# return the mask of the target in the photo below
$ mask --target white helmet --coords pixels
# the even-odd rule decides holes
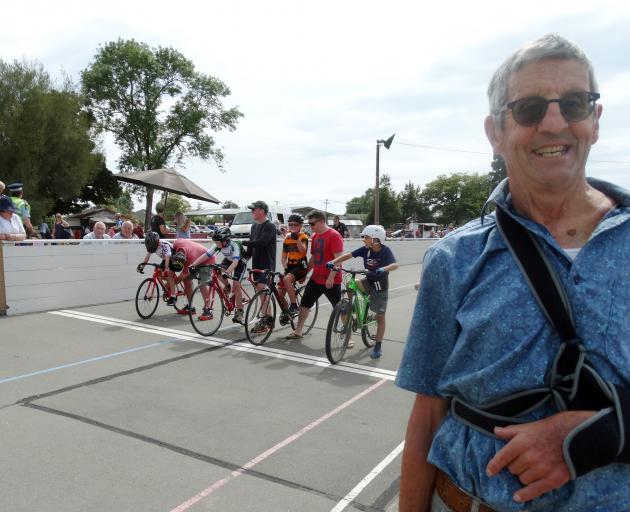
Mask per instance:
[[[380,225],[367,225],[360,234],[360,236],[368,236],[377,241],[381,243],[385,241],[386,237],[386,233],[384,228]]]

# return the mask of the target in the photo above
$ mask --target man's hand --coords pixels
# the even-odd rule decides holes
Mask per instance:
[[[139,263],[137,267],[137,272],[142,274],[145,264],[143,263]]]
[[[290,235],[293,240],[298,240],[299,234],[294,232],[291,232]]]
[[[335,274],[331,272],[328,277],[325,284],[326,289],[330,289],[332,288],[334,284],[334,280]]]
[[[497,437],[508,443],[491,459],[486,468],[487,474],[491,477],[506,469],[519,478],[524,487],[514,494],[513,499],[517,502],[527,502],[561,486],[568,482],[570,477],[563,455],[563,442],[571,430],[596,413],[592,411],[569,411],[556,414],[535,422],[501,428],[497,427],[494,432]]]
[[[335,263],[332,261],[330,261],[326,263],[326,268],[329,270],[334,270],[335,268]]]

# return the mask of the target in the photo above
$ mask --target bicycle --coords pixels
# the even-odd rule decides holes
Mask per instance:
[[[361,290],[356,280],[356,275],[367,275],[367,270],[355,271],[338,268],[336,269],[350,275],[350,279],[345,279],[347,297],[342,298],[340,302],[334,307],[329,320],[326,332],[326,354],[329,361],[333,364],[337,364],[343,357],[346,351],[351,335],[360,328],[362,340],[365,346],[369,348],[375,344],[376,324],[376,315],[369,310],[369,295]]]
[[[245,330],[248,340],[254,345],[262,345],[268,340],[275,326],[277,306],[280,305],[280,313],[279,322],[281,326],[290,325],[295,330],[298,315],[292,315],[288,313],[289,305],[285,297],[285,289],[283,281],[284,273],[263,270],[251,270],[250,273],[264,273],[264,283],[266,287],[258,291],[249,302],[245,316]],[[314,326],[318,313],[319,308],[318,301],[311,307],[307,322],[304,326],[303,335],[308,334]],[[304,286],[295,286],[297,304],[300,304]]]
[[[200,282],[192,292],[189,308],[189,319],[195,331],[203,336],[212,336],[220,327],[224,317],[230,316],[236,309],[235,297],[233,293],[226,292],[218,276],[224,276],[225,269],[217,264],[197,266],[191,273],[191,277],[198,278],[198,269],[205,268],[212,268],[212,275],[209,282]],[[250,297],[245,288],[241,287],[243,298],[243,306],[249,302]],[[232,280],[236,280],[234,277],[226,276]]]
[[[160,264],[151,263],[147,263],[142,266],[154,266],[154,269],[152,277],[144,279],[138,287],[135,298],[135,305],[138,315],[143,319],[149,319],[156,311],[159,301],[160,295],[164,302],[167,302],[169,294],[168,292],[169,288],[163,273],[163,269]],[[178,312],[182,311],[188,303],[182,282],[176,284],[176,303],[173,305]]]

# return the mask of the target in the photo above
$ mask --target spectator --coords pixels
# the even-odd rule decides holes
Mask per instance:
[[[107,235],[108,234],[110,238],[113,238],[115,236],[116,232],[114,226],[110,226],[107,231]]]
[[[124,221],[121,225],[120,232],[116,233],[111,239],[138,239],[137,235],[134,234],[133,229],[133,223],[130,221]]]
[[[44,220],[46,219],[42,217],[41,222],[39,226],[40,235],[42,239],[50,239],[51,237],[50,229],[48,223]]]
[[[166,225],[164,217],[164,205],[161,203],[156,203],[156,215],[153,216],[151,220],[151,230],[157,233],[160,238],[166,238],[169,233],[169,231]]]
[[[307,215],[308,223],[314,233],[311,239],[310,258],[308,262],[308,268],[313,270],[310,278],[305,287],[300,306],[298,321],[294,331],[285,338],[291,340],[303,338],[302,330],[311,308],[322,294],[326,296],[334,308],[341,298],[341,287],[342,277],[341,273],[335,270],[330,270],[326,267],[326,263],[340,256],[343,251],[343,239],[337,230],[329,228],[326,224],[324,214],[319,211],[312,211]]]
[[[82,238],[88,240],[97,240],[108,239],[112,238],[106,233],[106,227],[103,222],[99,221],[94,224],[93,231]]]
[[[333,229],[339,233],[342,238],[349,238],[350,236],[347,226],[343,223],[340,220],[339,216],[335,215],[333,218],[333,224],[332,229]]]
[[[26,234],[22,223],[19,217],[16,213],[16,209],[11,199],[4,195],[0,195],[0,240],[15,241],[20,241],[26,239]]]
[[[8,185],[12,201],[16,209],[16,213],[20,218],[23,224],[28,238],[33,237],[34,231],[30,218],[30,206],[27,201],[23,199],[23,184],[20,182],[16,182]]]
[[[174,217],[174,220],[176,228],[176,238],[190,238],[190,231],[191,221],[181,212],[177,212]]]
[[[115,219],[114,228],[117,232],[118,231],[121,229],[123,223],[123,219],[121,218],[121,214],[117,212],[116,214],[115,212]]]
[[[134,222],[134,227],[133,231],[134,235],[136,235],[137,238],[142,239],[144,238],[144,230],[142,226],[137,222]]]
[[[55,213],[55,222],[53,228],[52,237],[55,239],[68,239],[72,237],[72,235],[69,224],[63,219],[60,213]]]

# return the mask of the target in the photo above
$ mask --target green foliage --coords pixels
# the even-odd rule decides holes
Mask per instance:
[[[83,91],[88,99],[87,108],[99,127],[112,133],[121,152],[120,167],[126,171],[164,168],[175,163],[181,164],[186,157],[198,157],[205,160],[212,158],[221,169],[223,154],[208,131],[233,130],[242,114],[237,108],[224,108],[220,100],[230,94],[229,88],[219,79],[196,71],[193,63],[176,50],[162,47],[152,48],[141,42],[120,39],[99,48],[92,63],[82,73]],[[151,212],[152,190],[147,195],[147,222]]]
[[[385,173],[380,179],[379,190],[379,223],[385,226],[389,226],[399,221],[401,216],[397,195],[392,186],[390,177]],[[346,213],[351,214],[362,214],[367,215],[365,223],[370,224],[374,222],[374,187],[366,190],[362,196],[352,198],[346,205]]]
[[[492,191],[503,179],[507,178],[507,170],[505,162],[502,156],[495,154],[491,163],[491,167],[492,171],[488,175],[489,184]]]
[[[166,198],[166,203],[165,211],[164,215],[166,219],[172,219],[177,212],[181,212],[184,213],[192,209],[188,201],[181,196],[170,192]],[[161,202],[159,203],[164,204],[165,195],[163,193]]]
[[[432,213],[424,201],[420,186],[415,185],[410,181],[409,181],[402,192],[398,194],[398,200],[401,213],[401,221],[405,221],[407,219],[412,219],[419,222],[431,222],[433,218]]]
[[[239,208],[239,205],[234,202],[230,200],[227,200],[223,203],[222,208],[226,209],[233,208]]]
[[[67,82],[58,88],[53,85],[48,74],[40,64],[25,61],[8,63],[0,61],[0,172],[4,182],[21,181],[25,186],[25,198],[31,205],[32,218],[36,219],[55,210],[66,212],[79,208],[77,201],[86,185],[93,182],[104,168],[104,157],[97,152],[91,134],[91,120],[84,110],[84,98]],[[119,189],[110,188],[106,193],[113,197],[120,193]]]
[[[453,173],[448,176],[442,175],[426,184],[422,192],[422,197],[434,216],[436,222],[444,224],[453,223],[460,226],[478,216],[488,196],[488,179],[487,175],[460,173]]]

